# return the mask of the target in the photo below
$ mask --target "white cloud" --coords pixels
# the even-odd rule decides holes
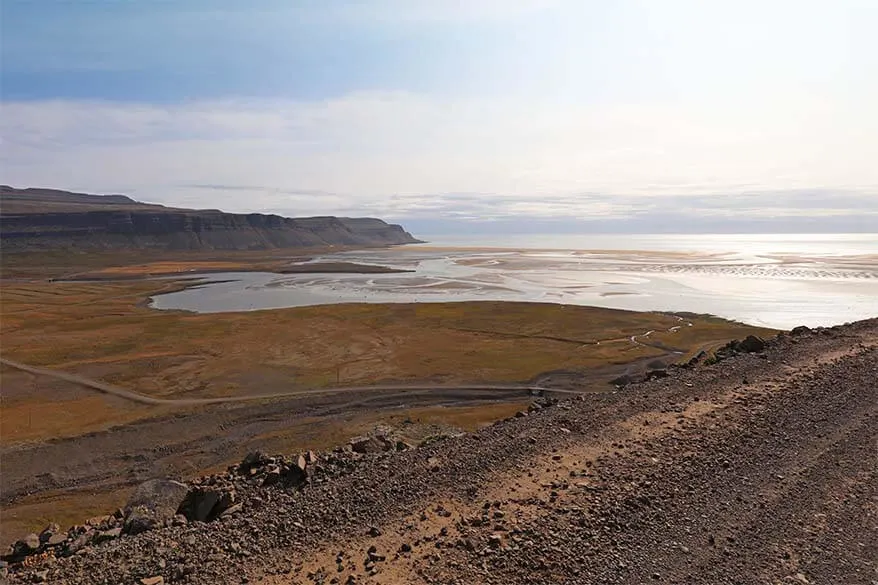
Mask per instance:
[[[616,216],[634,208],[656,206],[668,197],[728,193],[730,213],[735,213],[735,193],[775,190],[821,189],[808,197],[825,199],[817,208],[832,209],[831,190],[857,193],[874,204],[878,189],[878,116],[865,95],[860,103],[816,97],[786,96],[747,103],[620,105],[561,105],[542,102],[431,98],[408,93],[358,93],[326,101],[202,101],[170,106],[62,101],[3,104],[1,125],[3,182],[21,186],[49,186],[96,192],[126,192],[148,201],[240,211],[282,209],[307,213],[366,212],[399,216],[423,207],[432,193],[479,193],[477,207],[466,207],[459,199],[439,197],[444,210],[498,217],[518,214]],[[234,187],[206,189],[198,185]]]

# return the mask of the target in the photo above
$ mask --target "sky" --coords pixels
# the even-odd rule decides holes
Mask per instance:
[[[0,6],[0,183],[124,195],[168,205],[300,216],[321,215],[380,216],[426,232],[482,230],[503,231],[639,232],[878,231],[878,2],[871,0],[249,0],[4,0]]]

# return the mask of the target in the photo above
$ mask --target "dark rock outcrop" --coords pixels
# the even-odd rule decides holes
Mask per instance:
[[[27,249],[82,248],[86,249],[251,250],[282,248],[333,246],[380,246],[418,242],[401,227],[373,218],[349,218],[327,217],[291,218],[265,214],[235,214],[212,210],[179,209],[141,203],[120,195],[99,196],[41,189],[18,189],[0,185],[0,237],[4,251]]]
[[[143,483],[135,491],[126,505],[126,514],[124,524],[125,531],[132,534],[143,532],[162,525],[174,517],[189,492],[189,487],[182,483],[170,480],[160,479],[154,479]]]

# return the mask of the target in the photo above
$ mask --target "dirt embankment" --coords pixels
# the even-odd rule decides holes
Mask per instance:
[[[833,584],[873,584],[878,552],[878,486],[875,481],[878,402],[878,318],[843,327],[779,337],[760,353],[735,355],[717,364],[673,371],[669,377],[629,386],[617,393],[582,397],[535,410],[474,433],[437,441],[406,452],[356,456],[349,467],[329,475],[319,475],[306,487],[285,488],[237,479],[239,509],[211,523],[186,522],[132,536],[112,537],[73,556],[13,570],[11,582],[30,582],[35,575],[63,583],[265,583],[540,583]],[[234,474],[221,474],[206,482],[231,482]]]

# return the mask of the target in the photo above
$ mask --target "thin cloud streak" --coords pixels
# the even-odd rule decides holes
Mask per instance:
[[[669,209],[733,219],[835,215],[874,216],[878,202],[878,168],[872,163],[878,150],[878,117],[873,110],[826,98],[787,96],[757,104],[686,104],[559,106],[516,100],[448,99],[402,92],[360,92],[335,99],[312,101],[274,100],[210,100],[169,106],[69,101],[5,103],[0,129],[5,140],[0,155],[7,184],[49,186],[94,192],[124,192],[148,201],[243,212],[278,210],[299,214],[371,214],[394,218],[450,217],[455,218],[562,217],[586,220],[658,216]]]

